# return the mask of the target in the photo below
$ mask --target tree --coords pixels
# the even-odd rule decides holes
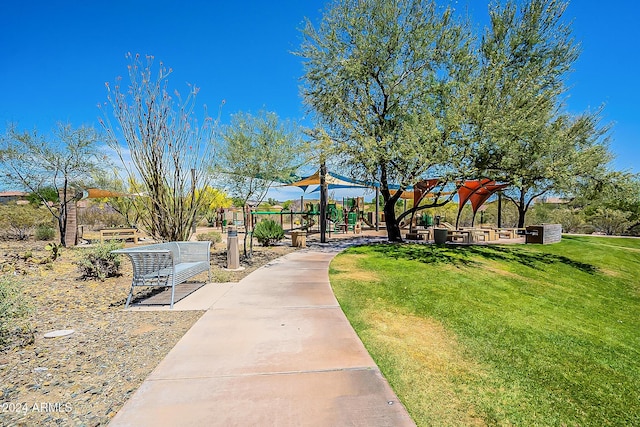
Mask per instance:
[[[232,199],[229,198],[225,192],[208,186],[207,186],[200,190],[203,194],[201,196],[203,200],[202,208],[199,214],[205,217],[210,225],[214,223],[217,216],[217,209],[230,207],[233,203]]]
[[[141,183],[137,181],[132,177],[128,178],[129,182],[128,187],[123,180],[118,177],[117,172],[111,175],[105,174],[95,177],[95,183],[98,188],[121,194],[121,197],[110,197],[99,200],[110,207],[123,217],[129,227],[138,227],[138,224],[143,223],[141,217],[149,215],[144,198],[136,194],[136,189],[141,188]]]
[[[607,147],[607,127],[600,126],[600,111],[584,113],[576,117],[563,112],[562,97],[567,91],[564,81],[579,53],[576,45],[571,37],[571,28],[561,20],[567,4],[556,0],[530,0],[520,7],[512,0],[503,7],[496,1],[490,8],[491,25],[485,32],[480,48],[481,66],[480,77],[474,90],[474,106],[470,110],[478,143],[476,147],[478,174],[512,184],[504,194],[519,210],[518,228],[524,226],[526,213],[534,200],[551,191],[564,194],[569,193],[582,181],[594,179],[603,174],[611,157]]]
[[[166,241],[188,240],[193,222],[204,201],[193,189],[206,187],[211,179],[209,164],[213,164],[214,156],[213,136],[217,122],[205,115],[204,123],[198,123],[194,113],[196,96],[200,88],[189,84],[189,95],[183,100],[178,92],[174,92],[177,103],[168,91],[168,78],[172,71],[160,63],[155,77],[153,70],[153,56],[147,56],[145,64],[139,55],[129,55],[129,84],[123,88],[119,77],[113,87],[107,83],[108,98],[113,108],[113,115],[119,127],[113,126],[107,113],[102,123],[110,138],[110,144],[119,156],[135,193],[145,194],[144,209],[149,213],[140,217],[147,232],[154,238]],[[120,137],[126,144],[127,150],[120,143]]]
[[[241,112],[232,116],[231,123],[222,129],[222,144],[218,158],[217,168],[222,174],[222,182],[234,198],[234,203],[247,209],[249,200],[257,205],[261,203],[274,182],[284,182],[302,166],[307,149],[302,139],[300,131],[294,123],[280,120],[276,113],[261,111],[256,116]],[[245,256],[251,256],[247,249],[246,240],[251,234],[251,227],[245,215]]]
[[[14,125],[10,126],[2,139],[0,150],[0,163],[4,172],[1,178],[6,184],[19,186],[38,198],[50,212],[57,221],[62,245],[66,245],[65,238],[67,231],[67,216],[69,205],[81,196],[81,191],[104,166],[108,164],[106,157],[98,148],[100,137],[94,128],[88,127],[73,128],[69,125],[59,124],[52,137],[46,137],[35,132],[20,132]],[[51,198],[51,188],[55,189],[58,194],[62,195],[57,204],[48,203]]]
[[[598,231],[608,234],[638,234],[640,226],[640,175],[626,172],[610,171],[601,179],[588,182],[576,189],[575,196],[570,203],[573,208],[581,211],[589,223]]]
[[[473,75],[474,59],[469,48],[473,39],[466,26],[456,22],[450,9],[439,11],[433,0],[338,0],[333,2],[317,28],[308,20],[302,32],[304,39],[298,54],[305,62],[303,97],[309,109],[316,114],[319,126],[332,142],[330,154],[357,179],[379,182],[384,202],[385,220],[389,241],[401,241],[399,222],[394,209],[404,189],[430,174],[444,177],[461,175],[466,166],[468,142],[464,117],[468,98],[468,79]],[[400,191],[393,191],[393,183],[398,183]]]

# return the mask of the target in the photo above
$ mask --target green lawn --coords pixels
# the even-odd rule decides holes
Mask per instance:
[[[330,267],[331,284],[342,307],[367,348],[418,425],[486,425],[621,426],[640,425],[640,239],[565,237],[561,243],[550,245],[468,246],[450,247],[412,244],[364,246],[349,249],[335,258]]]

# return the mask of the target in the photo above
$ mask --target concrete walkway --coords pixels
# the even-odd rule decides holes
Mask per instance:
[[[300,250],[285,256],[257,270],[238,283],[221,285],[214,289],[210,283],[179,303],[184,309],[190,305],[201,306],[205,300],[209,305],[205,313],[167,355],[113,419],[109,426],[411,426],[415,425],[391,389],[343,314],[330,288],[328,277],[328,264],[341,247],[317,247],[313,249]]]

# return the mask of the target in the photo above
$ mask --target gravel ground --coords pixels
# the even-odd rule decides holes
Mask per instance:
[[[13,274],[24,283],[24,294],[34,309],[29,319],[32,334],[13,336],[10,344],[0,351],[0,426],[15,426],[58,425],[89,426],[106,425],[129,397],[183,335],[204,312],[200,311],[123,311],[124,303],[129,290],[131,275],[130,261],[123,259],[120,277],[99,281],[81,281],[74,261],[82,254],[83,248],[64,249],[60,258],[53,262],[45,262],[50,254],[44,248],[46,242],[0,242],[0,265],[2,274]],[[212,277],[214,282],[237,281],[262,265],[293,250],[287,242],[278,246],[266,248],[255,245],[252,263],[240,262],[245,269],[238,272],[223,271],[226,260],[224,244],[218,244],[212,255]],[[44,338],[46,332],[73,329],[74,333],[65,337]]]

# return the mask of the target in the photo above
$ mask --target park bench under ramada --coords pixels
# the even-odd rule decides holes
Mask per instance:
[[[202,272],[208,272],[210,281],[210,240],[201,242],[171,242],[128,248],[112,251],[114,253],[127,255],[131,260],[133,268],[133,276],[131,288],[125,308],[129,306],[135,286],[148,286],[171,287],[171,299],[170,308],[173,308],[175,292],[175,286]]]

